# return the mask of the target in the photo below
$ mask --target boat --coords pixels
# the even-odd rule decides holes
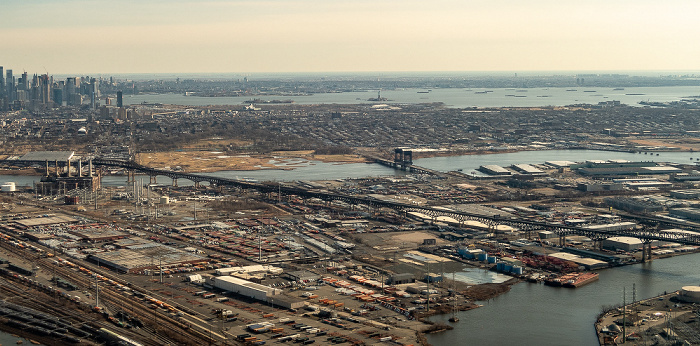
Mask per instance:
[[[566,91],[570,92],[575,91],[577,91],[577,89],[566,89]]]
[[[429,91],[417,91],[417,93],[425,94],[429,93]]]
[[[545,284],[550,286],[559,287],[576,288],[597,280],[598,280],[599,276],[597,273],[585,273],[575,272],[545,279],[544,282]]]
[[[448,321],[451,322],[459,322],[459,318],[455,316],[453,316],[449,318]]]
[[[624,90],[624,88],[615,88],[612,90]]]
[[[572,288],[577,288],[597,280],[599,279],[599,274],[595,273],[577,273],[575,277],[570,279],[563,283],[563,287]]]

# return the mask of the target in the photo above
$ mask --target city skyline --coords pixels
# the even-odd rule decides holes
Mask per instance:
[[[646,0],[609,2],[598,0],[575,4],[544,0],[525,3],[507,0],[480,3],[445,0],[428,3],[417,1],[349,1],[326,2],[315,0],[281,1],[212,1],[192,3],[183,1],[118,2],[72,0],[57,2],[38,0],[30,2],[7,2],[0,5],[4,18],[0,26],[0,39],[12,48],[0,52],[0,62],[19,71],[47,71],[52,74],[125,73],[229,73],[419,71],[531,71],[696,70],[700,49],[685,39],[700,34],[700,28],[692,16],[700,10],[700,3],[682,0],[659,3]]]

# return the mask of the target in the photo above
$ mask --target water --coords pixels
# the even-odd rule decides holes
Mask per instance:
[[[520,163],[541,164],[547,161],[559,161],[563,160],[574,161],[620,159],[624,159],[632,161],[644,161],[686,163],[694,163],[696,158],[700,158],[700,153],[678,152],[662,152],[651,155],[635,153],[589,150],[547,150],[545,151],[524,151],[511,153],[424,158],[413,160],[416,165],[444,172],[462,169],[464,173],[470,174],[482,165],[494,164],[504,166]],[[349,163],[345,164],[314,161],[303,161],[294,165],[295,169],[290,170],[272,169],[267,169],[248,171],[223,171],[205,174],[220,177],[236,179],[253,179],[259,181],[293,181],[302,180],[306,181],[319,180],[352,179],[357,178],[406,175],[406,172],[373,163]],[[34,182],[39,181],[40,177],[36,176],[22,176],[0,175],[0,183],[12,181],[18,186],[32,186]],[[107,176],[102,179],[103,186],[126,186],[126,176]],[[172,180],[163,176],[157,176],[157,183],[167,185],[172,184]],[[179,179],[178,186],[191,186],[194,182],[184,179]],[[148,183],[148,177],[137,177],[137,179],[143,179],[144,183]]]
[[[700,157],[700,153],[678,152],[662,152],[651,154],[589,150],[547,150],[543,151],[526,151],[498,154],[470,155],[447,157],[422,158],[414,160],[415,165],[444,172],[462,169],[463,173],[470,174],[482,165],[499,165],[504,167],[519,163],[530,164],[541,164],[547,161],[565,161],[582,162],[588,160],[602,160],[623,159],[631,161],[651,161],[656,162],[691,163],[696,162],[695,159]],[[689,160],[692,156],[693,161]]]
[[[470,107],[518,107],[561,106],[575,104],[596,104],[600,102],[616,100],[626,104],[635,106],[641,101],[667,102],[680,100],[685,97],[700,95],[700,87],[680,86],[671,87],[635,87],[618,90],[609,87],[545,88],[516,89],[506,88],[485,89],[481,88],[468,89],[458,88],[433,89],[428,93],[417,93],[426,89],[410,89],[382,90],[381,95],[389,100],[384,103],[414,104],[421,103],[442,102],[449,107],[461,108]],[[197,106],[214,105],[240,105],[249,100],[256,98],[264,100],[286,100],[290,99],[299,104],[355,104],[370,103],[367,99],[377,97],[377,90],[336,93],[322,93],[305,96],[270,96],[208,97],[186,96],[179,94],[154,94],[124,95],[124,105],[138,104],[143,102]]]
[[[468,339],[470,345],[599,345],[593,325],[602,307],[623,303],[623,287],[627,294],[626,302],[632,302],[632,285],[636,285],[636,299],[643,299],[678,290],[684,285],[700,285],[700,273],[697,269],[700,265],[700,254],[691,254],[659,260],[648,263],[602,270],[598,281],[576,289],[559,288],[525,282],[514,285],[510,291],[487,302],[479,302],[485,306],[474,310],[458,313],[460,320],[452,331],[428,335],[428,341],[434,345],[457,345]],[[448,315],[432,316],[430,320],[448,323]]]
[[[454,280],[470,284],[497,283],[501,283],[507,281],[513,277],[478,268],[466,267],[461,270],[461,271],[454,273]],[[449,275],[446,276],[449,278]]]

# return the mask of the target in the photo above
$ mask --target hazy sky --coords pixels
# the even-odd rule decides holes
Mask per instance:
[[[700,70],[700,19],[700,1],[690,0],[354,0],[223,0],[216,1],[150,0],[0,0],[0,65],[19,71],[61,73],[287,72],[346,71],[520,71],[543,70]]]

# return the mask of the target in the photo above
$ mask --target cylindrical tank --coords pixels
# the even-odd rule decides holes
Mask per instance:
[[[687,302],[691,302],[696,303],[700,302],[700,286],[683,286],[679,294],[680,301],[681,300]]]
[[[5,192],[12,192],[16,191],[16,187],[14,182],[7,182],[0,186],[0,191]]]
[[[513,274],[522,275],[523,273],[523,268],[519,266],[513,266],[511,271]]]

